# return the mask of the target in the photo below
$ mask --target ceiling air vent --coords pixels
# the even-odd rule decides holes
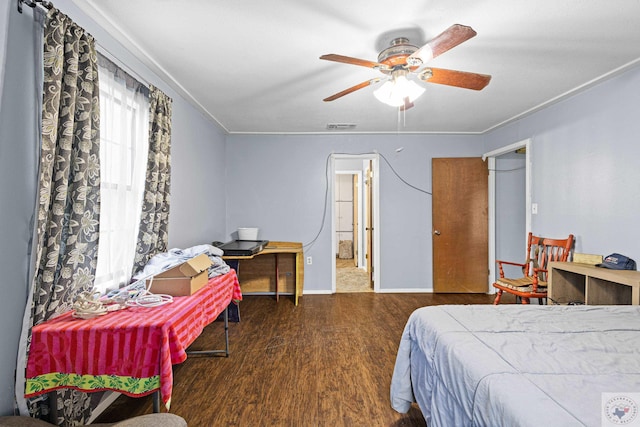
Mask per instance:
[[[350,130],[355,129],[357,125],[352,123],[330,123],[325,127],[329,130]]]

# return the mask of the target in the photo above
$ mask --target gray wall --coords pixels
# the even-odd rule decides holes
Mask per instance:
[[[210,243],[215,240],[224,240],[226,204],[224,183],[225,177],[225,151],[224,136],[212,122],[207,120],[182,99],[174,96],[172,139],[172,162],[171,207],[169,225],[169,247],[184,248],[204,243]]]
[[[640,169],[637,162],[640,157],[640,68],[636,67],[568,99],[490,133],[484,136],[487,151],[531,137],[532,185],[532,202],[538,203],[538,215],[532,215],[532,231],[548,236],[563,236],[572,233],[576,236],[576,252],[606,255],[617,251],[640,262],[640,227],[637,222],[640,209]]]
[[[228,238],[239,226],[260,226],[261,238],[309,243],[316,235],[321,227],[326,186],[326,159],[332,152],[356,154],[376,151],[384,155],[400,175],[408,182],[427,191],[431,191],[431,158],[436,157],[460,157],[481,156],[484,147],[477,136],[421,136],[349,135],[278,136],[232,135],[227,138],[227,230]],[[432,287],[431,250],[431,196],[419,192],[407,186],[397,179],[385,161],[380,159],[380,222],[381,290],[400,289],[424,290]],[[305,256],[313,256],[313,264],[305,266],[305,292],[331,292],[331,264],[334,260],[331,246],[330,205],[326,221],[318,239],[312,247],[305,250]],[[402,145],[405,149],[399,153],[394,150]]]
[[[6,59],[0,116],[0,270],[0,325],[0,415],[12,414],[14,397],[14,373],[22,319],[26,302],[29,254],[30,220],[34,210],[37,152],[37,101],[42,89],[34,83],[33,49],[32,11],[27,6],[21,16],[12,0],[9,12],[8,45],[0,44],[0,48]],[[205,117],[119,45],[91,20],[81,13],[70,0],[56,0],[55,5],[95,36],[100,46],[148,82],[157,86],[173,98],[172,143],[172,200],[169,239],[169,247],[185,247],[223,238],[226,207],[224,193],[225,165],[224,135],[214,123]]]
[[[26,289],[29,255],[29,239],[31,232],[31,221],[35,206],[37,138],[37,120],[33,113],[35,101],[41,90],[36,91],[32,39],[34,21],[31,16],[19,15],[15,7],[11,7],[9,18],[8,45],[5,51],[6,57],[5,79],[0,108],[0,303],[0,389],[0,415],[11,413],[13,407],[14,373],[22,320],[26,302]]]

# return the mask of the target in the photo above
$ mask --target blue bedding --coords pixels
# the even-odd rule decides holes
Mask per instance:
[[[401,339],[391,385],[391,405],[397,412],[406,413],[413,402],[417,402],[429,427],[474,426],[600,426],[603,414],[602,393],[640,393],[640,306],[551,306],[517,305],[486,306],[482,305],[424,307],[415,311],[409,318]]]

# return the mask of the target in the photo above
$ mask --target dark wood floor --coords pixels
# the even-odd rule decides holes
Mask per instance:
[[[174,366],[174,382],[171,412],[183,416],[191,427],[231,426],[426,426],[425,422],[417,405],[407,414],[398,414],[389,405],[389,390],[396,352],[404,326],[411,312],[421,306],[447,304],[489,304],[493,299],[489,295],[431,294],[388,294],[356,293],[327,295],[305,295],[297,308],[290,298],[284,297],[278,303],[270,296],[247,296],[240,306],[241,323],[230,323],[230,340],[231,354],[229,358],[190,356],[184,363]],[[97,422],[114,422],[152,411],[152,397],[134,399],[122,395],[98,418]],[[190,349],[224,347],[222,322],[216,322],[207,328]]]

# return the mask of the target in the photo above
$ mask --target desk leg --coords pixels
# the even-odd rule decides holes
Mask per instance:
[[[225,340],[225,350],[214,350],[196,351],[186,352],[190,355],[195,354],[207,354],[207,355],[224,353],[226,358],[229,356],[228,318],[228,307],[226,307],[224,311],[224,318]],[[160,413],[160,390],[156,390],[153,394],[152,400],[153,402],[153,413]],[[55,397],[55,392],[51,392],[52,393]]]
[[[295,259],[295,283],[294,298],[294,302],[296,306],[298,305],[302,282],[301,275],[302,269],[304,268],[304,264],[303,253],[297,251]]]
[[[225,350],[212,350],[198,351],[186,352],[190,355],[195,354],[206,354],[208,355],[225,353],[225,357],[229,357],[229,353],[228,318],[228,307],[226,307],[224,311],[224,318],[225,340]],[[160,413],[160,390],[156,390],[153,394],[153,413]],[[52,393],[55,397],[55,392],[51,392]]]
[[[277,252],[275,255],[275,290],[276,300],[278,303],[279,299],[279,261]]]
[[[57,393],[55,390],[47,393],[49,401],[49,422],[57,426],[58,424],[58,416],[57,397]]]
[[[187,355],[216,355],[223,354],[227,357],[229,357],[229,326],[228,305],[223,312],[224,325],[225,335],[225,350],[201,350],[187,351]]]
[[[160,390],[156,390],[153,394],[153,413],[160,413]]]
[[[225,357],[229,357],[229,327],[228,306],[227,306],[224,311],[224,320],[225,340]],[[230,304],[232,303],[231,301]]]

